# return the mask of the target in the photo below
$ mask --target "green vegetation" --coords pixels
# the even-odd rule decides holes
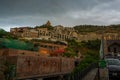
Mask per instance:
[[[69,57],[73,57],[77,56],[77,52],[76,54],[73,49],[68,47],[68,49],[67,47],[63,55],[64,56]]]
[[[96,39],[98,40],[91,40],[79,42],[77,42],[74,40],[68,40],[68,46],[67,50],[68,50],[65,54],[64,52],[64,56],[70,57],[74,57],[79,55],[76,53],[80,52],[82,54],[83,58],[82,59],[75,69],[75,73],[76,71],[80,71],[84,69],[89,66],[89,65],[98,61],[99,59],[99,52],[100,44],[100,40]]]
[[[85,55],[89,52],[87,51],[94,51],[92,52],[97,54],[99,51],[100,44],[100,40],[96,39],[98,40],[91,40],[85,41],[77,42],[73,39],[71,40],[66,40],[68,41],[68,45],[67,52],[74,52],[75,55],[73,56],[77,56],[78,51],[79,52],[83,55]],[[69,56],[70,56],[70,55],[69,54]],[[72,55],[71,54],[71,56],[72,56]]]
[[[79,63],[75,70],[76,71],[80,70],[81,71],[90,65],[90,64],[95,63],[99,61],[99,52],[100,44],[100,40],[94,40],[90,41],[91,40],[87,41],[82,41],[81,43],[82,45],[80,49],[81,53],[85,56],[84,57],[80,62],[80,65]]]
[[[6,61],[4,62],[2,62],[4,63],[0,65],[0,73],[3,74],[3,80],[13,80],[13,79],[15,76],[16,70],[16,66],[15,65],[10,63]]]
[[[75,69],[75,73],[77,71],[81,71],[85,69],[85,68],[89,66],[93,63],[99,62],[97,61],[99,60],[98,53],[96,53],[93,51],[87,51],[87,52],[86,56],[85,54],[83,60],[80,61],[80,62]]]
[[[93,32],[97,32],[102,30],[103,26],[91,25],[80,25],[73,27],[77,30],[78,30],[79,33],[83,33],[84,31],[84,33]]]
[[[14,37],[16,36],[9,34],[11,33],[4,31],[6,30],[0,29],[0,38],[4,38],[13,39],[17,39],[17,37]]]
[[[37,51],[38,49],[39,48],[35,47],[34,46],[31,42],[27,41],[23,41],[17,40],[17,36],[16,38],[15,36],[10,34],[11,33],[4,31],[6,30],[0,29],[0,48],[10,48],[17,49],[26,50]]]
[[[42,26],[37,26],[34,28],[47,28],[49,30],[53,30],[55,28],[52,26],[40,25]]]
[[[110,25],[106,26],[92,25],[78,25],[73,27],[77,30],[78,30],[79,33],[87,33],[91,32],[100,33],[104,30],[107,34],[107,32],[111,33],[115,33],[120,32],[120,24],[116,25]]]
[[[4,37],[2,36],[6,35],[7,32],[5,30],[1,29],[0,30],[0,37]]]
[[[97,39],[95,40],[82,41],[81,43],[82,47],[85,47],[92,50],[99,50],[100,46],[99,47],[100,43],[100,40]]]
[[[38,51],[36,50],[39,48],[35,47],[34,46],[32,43],[23,41],[17,40],[12,39],[0,38],[0,48],[9,48],[18,49],[25,50]]]
[[[78,42],[77,42],[73,39],[71,40],[67,40],[68,44],[68,48],[66,48],[64,53],[63,56],[66,57],[64,56],[69,57],[76,57],[78,52]]]

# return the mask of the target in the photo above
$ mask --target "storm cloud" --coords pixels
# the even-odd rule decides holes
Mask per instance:
[[[58,25],[69,26],[71,27],[76,25],[85,24],[105,25],[114,24],[119,24],[120,22],[120,8],[119,3],[120,5],[120,0],[0,0],[0,28],[2,28],[8,31],[11,27],[30,26],[42,25],[43,24],[48,20],[50,20],[51,21],[53,25]]]

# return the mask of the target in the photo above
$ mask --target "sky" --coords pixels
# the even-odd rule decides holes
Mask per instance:
[[[41,25],[46,23],[49,19],[50,20],[53,26],[58,25],[62,25],[66,27],[72,27],[76,25],[92,24],[95,25],[105,25],[116,24],[120,24],[120,8],[119,3],[120,5],[120,0],[0,0],[0,28],[4,29],[4,30],[8,31],[11,29],[9,28],[18,27],[22,27],[29,26],[33,27],[37,25]]]

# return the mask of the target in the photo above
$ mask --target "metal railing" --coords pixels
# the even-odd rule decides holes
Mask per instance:
[[[97,63],[93,63],[81,71],[79,71],[75,73],[72,75],[71,76],[69,80],[82,80],[87,74],[89,72],[93,69],[98,68],[98,64]],[[96,72],[96,74],[97,74],[97,73]]]

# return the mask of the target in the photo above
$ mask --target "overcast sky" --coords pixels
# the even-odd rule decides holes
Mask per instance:
[[[87,24],[107,25],[112,24],[120,24],[120,0],[0,0],[0,28],[2,28],[8,31],[12,27],[32,26],[31,27],[38,25],[41,25],[45,23],[46,23],[47,20],[50,20],[53,26],[58,25],[62,25],[68,27],[70,26],[71,27],[76,25]]]

